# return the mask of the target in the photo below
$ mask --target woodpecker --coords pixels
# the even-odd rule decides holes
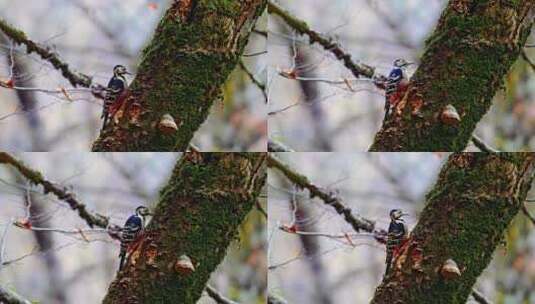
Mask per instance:
[[[109,82],[106,90],[107,92],[104,103],[103,107],[103,111],[101,117],[104,119],[102,129],[107,125],[109,118],[109,112],[110,108],[127,86],[127,82],[124,75],[131,75],[124,66],[120,65],[116,65],[113,70],[113,75]]]
[[[406,225],[402,217],[408,214],[403,213],[400,209],[394,209],[390,211],[390,217],[391,221],[388,230],[386,248],[386,267],[385,276],[389,274],[392,264],[393,254],[396,249],[407,239],[408,235],[408,230]]]
[[[396,59],[393,63],[393,67],[388,77],[386,82],[385,93],[385,114],[384,121],[390,116],[394,106],[397,102],[395,94],[400,84],[407,81],[406,70],[405,70],[407,66],[413,64],[403,59]]]
[[[140,206],[136,208],[135,213],[128,218],[123,227],[121,231],[121,237],[120,258],[120,262],[119,271],[123,268],[127,253],[135,241],[143,234],[145,226],[145,217],[151,214],[148,208],[144,206]]]

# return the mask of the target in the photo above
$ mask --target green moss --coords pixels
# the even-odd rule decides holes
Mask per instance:
[[[185,22],[176,17],[175,10],[170,10],[159,25],[151,42],[144,51],[138,74],[130,88],[134,97],[145,110],[138,126],[127,123],[122,130],[127,134],[123,139],[119,135],[120,129],[113,129],[109,134],[105,133],[94,145],[94,150],[110,150],[104,144],[107,138],[113,139],[112,144],[121,150],[136,151],[184,151],[196,131],[206,119],[212,105],[221,95],[221,87],[237,64],[248,39],[248,31],[239,31],[237,19],[244,18],[239,15],[245,13],[239,2],[227,0],[203,0],[196,3],[193,21]],[[173,117],[179,128],[178,132],[170,135],[164,135],[155,127],[166,112]],[[257,13],[251,18],[247,19],[249,27],[255,20],[265,7],[265,3],[259,1],[250,7]]]
[[[150,244],[159,250],[156,265],[152,267],[143,262],[139,262],[134,266],[137,283],[132,283],[127,291],[119,284],[121,277],[132,276],[132,273],[121,273],[110,289],[106,303],[112,303],[112,299],[121,297],[123,293],[131,293],[142,303],[177,303],[196,304],[211,274],[223,259],[229,244],[237,238],[239,226],[252,208],[260,192],[262,185],[256,185],[251,192],[245,190],[250,181],[251,170],[257,166],[262,156],[257,154],[245,157],[239,154],[229,153],[204,153],[195,161],[188,160],[177,165],[167,186],[162,189],[159,202],[155,210],[154,220],[147,227],[146,238],[151,239]],[[192,261],[196,269],[192,274],[180,274],[173,269],[178,258],[186,254]],[[258,171],[257,174],[265,175],[265,171]],[[150,246],[145,245],[143,252]]]
[[[495,92],[503,87],[503,79],[517,58],[531,28],[529,23],[523,24],[520,30],[521,36],[518,40],[511,39],[512,35],[511,18],[518,15],[509,5],[484,1],[473,5],[471,14],[460,14],[451,9],[444,13],[436,30],[427,41],[425,52],[421,59],[421,64],[411,80],[412,84],[423,99],[421,118],[411,115],[411,107],[407,106],[395,129],[384,128],[377,135],[370,151],[460,151],[464,150],[477,124],[489,109]],[[454,106],[461,118],[460,124],[455,126],[446,125],[439,119],[443,109],[448,105]],[[530,4],[523,2],[524,7]],[[523,10],[519,6],[514,9]]]
[[[494,250],[501,241],[504,233],[513,217],[517,214],[531,184],[533,172],[533,164],[527,172],[520,169],[533,162],[533,156],[525,154],[518,155],[513,153],[490,154],[486,153],[453,154],[440,173],[438,181],[426,198],[427,202],[418,222],[411,235],[421,250],[423,256],[420,271],[412,271],[409,265],[405,278],[398,278],[407,287],[402,290],[396,289],[396,282],[383,282],[382,289],[378,289],[378,293],[385,292],[402,302],[419,303],[465,303],[476,280],[492,259]],[[438,272],[445,259],[453,259],[457,264],[461,272],[461,276],[451,280],[444,279]],[[511,187],[520,181],[522,188]]]

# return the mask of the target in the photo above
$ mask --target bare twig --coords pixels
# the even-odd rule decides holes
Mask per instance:
[[[50,181],[46,180],[41,173],[34,170],[28,167],[7,153],[3,152],[0,152],[0,164],[6,164],[12,166],[33,184],[42,186],[45,194],[52,193],[59,199],[65,201],[72,209],[77,211],[80,217],[85,220],[90,227],[97,226],[103,228],[109,229],[109,221],[108,217],[96,213],[94,214],[87,211],[86,206],[76,198],[74,194],[65,189],[58,186]]]
[[[221,304],[238,304],[238,303],[227,298],[222,295],[214,288],[211,285],[207,285],[205,289],[207,293],[216,303]]]
[[[305,21],[300,20],[276,4],[269,0],[268,5],[268,13],[276,15],[283,19],[288,25],[299,33],[299,34],[308,36],[311,43],[315,42],[319,44],[328,51],[335,55],[335,57],[343,62],[344,66],[350,70],[354,76],[358,78],[362,76],[375,80],[376,87],[383,88],[386,78],[384,75],[376,74],[374,67],[362,63],[358,63],[352,60],[351,55],[344,50],[339,44],[329,37],[325,37],[321,34],[309,28]]]
[[[495,153],[499,151],[491,147],[485,143],[482,139],[475,135],[472,136],[472,141],[473,143],[480,151],[485,152]]]
[[[59,54],[47,46],[44,46],[28,38],[24,32],[11,26],[4,20],[0,18],[0,30],[2,31],[16,43],[21,44],[26,46],[27,52],[29,54],[33,52],[37,54],[43,59],[51,63],[55,69],[60,70],[63,76],[74,86],[90,87],[92,83],[92,77],[72,70],[67,63],[60,58]]]
[[[386,235],[386,231],[382,229],[376,229],[374,221],[365,218],[355,213],[343,203],[341,199],[334,192],[327,192],[310,182],[307,177],[298,173],[285,164],[272,154],[268,154],[268,167],[277,169],[279,171],[294,184],[300,188],[308,190],[311,198],[317,197],[322,200],[325,204],[334,208],[338,214],[342,215],[345,221],[351,225],[356,232],[360,232],[362,230],[373,234],[376,240],[381,243],[385,243]]]
[[[521,53],[522,58],[529,64],[534,71],[535,71],[535,63],[528,57],[527,53],[523,50]]]
[[[478,291],[474,288],[473,290],[472,288],[472,295],[475,300],[479,303],[482,304],[491,304],[491,303],[488,299],[484,298],[486,297]]]
[[[288,302],[284,299],[278,295],[270,294],[268,296],[268,304],[288,304]]]
[[[297,230],[290,226],[281,225],[279,228],[280,230],[290,234],[294,234],[302,236],[323,237],[335,240],[340,241],[345,244],[350,246],[355,247],[355,243],[351,240],[355,237],[369,237],[376,238],[375,234],[351,233],[330,233],[318,231],[307,231]]]
[[[257,86],[263,95],[266,104],[268,102],[268,98],[266,90],[266,86],[256,79],[254,75],[248,70],[243,61],[244,60],[240,60],[239,63],[239,65],[241,68],[246,74],[253,84]]]
[[[19,295],[13,291],[7,289],[1,286],[0,287],[0,303],[11,304],[30,304],[32,303],[28,300]]]
[[[128,49],[122,41],[120,41],[120,36],[115,33],[109,28],[107,23],[100,20],[96,15],[92,13],[91,8],[86,5],[80,1],[74,1],[73,5],[83,12],[85,15],[95,26],[97,28],[108,38],[113,45],[114,51],[123,56],[129,58],[133,58],[132,52]]]
[[[269,140],[268,138],[268,151],[271,152],[294,152],[294,150],[279,142],[270,138]]]
[[[531,221],[534,226],[535,224],[535,217],[532,216],[527,209],[526,205],[524,204],[522,204],[522,210],[525,216]]]
[[[7,239],[7,235],[9,228],[11,225],[13,221],[9,222],[11,223],[7,223],[1,238],[0,241],[0,269],[5,259],[5,254]]]

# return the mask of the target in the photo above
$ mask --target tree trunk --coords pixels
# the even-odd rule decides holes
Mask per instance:
[[[221,96],[220,87],[237,64],[247,42],[254,23],[264,10],[267,0],[249,0],[229,1],[207,0],[175,0],[161,21],[152,40],[142,54],[141,62],[136,76],[126,93],[117,103],[121,105],[114,117],[115,123],[108,124],[93,145],[93,151],[185,151],[195,132],[205,120],[213,103]],[[169,114],[168,125],[160,124],[165,114]],[[176,123],[177,129],[173,129],[171,119]]]
[[[462,151],[466,146],[477,124],[491,106],[491,101],[497,90],[503,86],[503,78],[520,54],[532,27],[535,8],[535,2],[531,0],[503,1],[499,0],[484,1],[475,0],[450,0],[439,21],[436,30],[426,42],[426,49],[419,66],[391,117],[385,122],[375,138],[369,151]],[[460,121],[455,120],[455,115],[446,107],[453,107],[459,116]]]
[[[159,202],[155,208],[154,215],[137,247],[132,253],[124,268],[110,286],[103,303],[172,303],[193,304],[197,302],[210,276],[225,256],[227,247],[235,239],[238,227],[254,205],[266,179],[265,154],[227,153],[186,153],[178,163],[167,186],[161,192]],[[187,255],[195,269],[188,273]]]
[[[394,259],[392,274],[385,278],[377,289],[371,303],[439,303],[465,303],[477,279],[490,262],[495,248],[503,239],[504,232],[511,221],[521,208],[532,182],[535,169],[535,153],[503,153],[497,154],[475,153],[461,153],[452,155],[444,166],[434,187],[427,196],[427,203],[416,226],[412,231],[407,243],[403,245]],[[455,262],[460,274],[456,276],[451,261]]]

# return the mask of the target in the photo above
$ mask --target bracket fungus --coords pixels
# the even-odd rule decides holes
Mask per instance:
[[[179,257],[176,262],[174,266],[175,270],[176,271],[181,274],[189,274],[195,271],[195,268],[191,260],[188,256],[184,254]]]
[[[461,276],[461,273],[457,264],[454,260],[450,258],[445,261],[440,270],[440,274],[443,278],[448,280],[453,279],[454,279]]]
[[[173,117],[168,113],[167,113],[162,116],[162,117],[158,125],[159,130],[163,133],[166,134],[171,134],[175,133],[178,129],[178,127]]]
[[[460,115],[458,113],[456,109],[453,105],[449,104],[443,109],[443,110],[440,116],[441,121],[446,125],[455,126],[461,121]]]

